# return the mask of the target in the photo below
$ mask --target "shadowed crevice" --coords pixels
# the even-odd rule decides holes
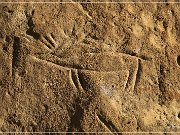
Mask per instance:
[[[166,99],[165,93],[166,91],[165,78],[164,80],[165,76],[165,70],[164,72],[165,68],[164,65],[160,64],[159,71],[158,83],[159,89],[161,93],[160,98],[161,102],[160,100],[161,104],[164,104]]]
[[[68,132],[84,132],[83,127],[82,129],[81,123],[83,119],[84,109],[81,107],[78,99],[77,98],[75,102],[77,102],[75,103],[73,109],[74,107],[74,112],[73,117],[72,115],[70,122],[71,120],[69,127]],[[68,133],[71,134],[73,133]]]
[[[26,15],[27,19],[28,19],[28,23],[27,23],[29,28],[26,32],[27,35],[31,36],[35,39],[37,40],[40,39],[40,34],[34,31],[34,28],[35,26],[33,22],[32,18],[34,14],[34,10],[33,9],[32,14],[31,16]]]
[[[19,66],[20,56],[20,52],[21,48],[20,43],[20,38],[15,36],[14,38],[13,49],[12,62],[12,68],[14,69],[18,67]]]

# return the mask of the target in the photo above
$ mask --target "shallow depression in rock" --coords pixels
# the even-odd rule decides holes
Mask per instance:
[[[177,58],[177,62],[180,67],[180,54]]]

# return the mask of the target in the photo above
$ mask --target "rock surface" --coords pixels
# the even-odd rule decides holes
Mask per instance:
[[[82,3],[70,1],[72,3],[1,3],[0,6],[0,111],[0,132],[113,132],[145,132],[180,132],[180,23],[180,4],[174,3],[89,3]]]

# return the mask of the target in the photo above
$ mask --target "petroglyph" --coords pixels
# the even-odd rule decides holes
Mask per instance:
[[[179,33],[180,25],[180,9],[178,3],[162,2],[144,3],[138,2],[120,3],[114,2],[108,3],[108,1],[95,3],[94,1],[82,2],[71,0],[61,3],[60,1],[55,3],[49,2],[44,3],[40,2],[10,3],[3,2],[0,6],[0,96],[0,132],[17,132],[24,132],[28,133],[33,132],[42,132],[45,134],[51,132],[68,132],[68,134],[75,134],[75,132],[92,132],[97,133],[103,131],[113,134],[117,134],[122,132],[145,132],[149,131],[168,132],[176,132],[180,130],[174,126],[179,125],[179,114],[180,64]]]

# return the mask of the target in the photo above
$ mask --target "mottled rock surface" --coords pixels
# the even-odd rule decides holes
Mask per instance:
[[[175,132],[180,131],[180,22],[180,4],[176,3],[92,3],[82,3],[69,1],[73,3],[1,3],[0,6],[0,131],[3,132],[150,132]]]

